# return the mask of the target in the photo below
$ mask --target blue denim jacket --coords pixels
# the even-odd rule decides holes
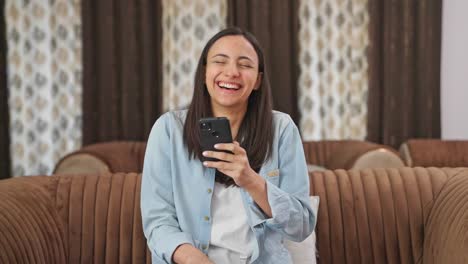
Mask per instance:
[[[152,255],[152,263],[171,263],[172,255],[177,246],[186,243],[192,244],[206,254],[210,243],[211,221],[210,212],[212,191],[215,180],[215,169],[203,167],[201,160],[189,158],[188,151],[183,141],[183,127],[187,110],[164,113],[156,122],[149,136],[145,156],[141,192],[141,207],[143,227]],[[274,138],[271,158],[266,161],[258,173],[266,179],[268,200],[272,211],[272,218],[266,216],[245,190],[241,189],[242,196],[249,224],[255,235],[257,242],[250,263],[279,263],[283,264],[292,263],[289,253],[283,245],[283,238],[298,242],[303,240],[314,230],[316,218],[309,204],[309,179],[300,135],[296,126],[287,114],[273,111]]]

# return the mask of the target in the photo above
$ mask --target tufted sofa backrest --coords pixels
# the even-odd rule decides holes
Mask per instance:
[[[99,175],[30,176],[0,181],[0,233],[8,233],[7,236],[0,236],[0,263],[137,263],[150,263],[150,256],[142,230],[140,207],[140,195],[141,175],[134,173],[121,173],[111,174],[106,173]]]
[[[400,169],[368,169],[364,170],[315,172],[310,174],[310,194],[320,196],[320,201],[317,225],[318,263],[422,263],[442,263],[436,261],[438,256],[453,257],[467,261],[468,245],[460,242],[467,238],[468,231],[464,226],[468,216],[463,209],[468,202],[468,169],[404,168]],[[142,230],[139,199],[140,195],[141,175],[134,173],[104,173],[100,175],[67,175],[22,177],[0,181],[0,263],[150,263],[150,256]],[[445,241],[438,241],[441,236]]]
[[[344,170],[315,172],[310,175],[310,194],[320,196],[320,201],[317,225],[317,242],[319,258],[317,263],[421,263],[424,253],[429,256],[433,254],[442,254],[442,252],[424,252],[424,244],[434,244],[434,241],[425,241],[425,234],[427,230],[426,222],[431,213],[435,202],[449,179],[456,175],[465,175],[464,182],[468,182],[468,169],[409,168],[399,169],[372,169],[345,171]],[[458,237],[467,237],[468,231],[464,230]],[[450,204],[454,200],[446,200],[444,204]],[[437,230],[437,223],[429,227]],[[458,234],[460,229],[450,231]],[[431,239],[435,240],[438,238],[432,235]],[[434,258],[425,256],[429,260]],[[440,211],[445,207],[440,206]],[[466,250],[466,247],[458,251]],[[429,261],[423,263],[435,263]]]

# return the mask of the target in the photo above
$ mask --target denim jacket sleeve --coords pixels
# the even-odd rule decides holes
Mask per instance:
[[[289,118],[287,125],[280,135],[278,151],[278,175],[266,176],[267,182],[267,193],[268,199],[272,212],[272,217],[270,218],[263,214],[257,205],[252,205],[254,213],[254,225],[262,225],[282,233],[287,239],[298,242],[302,241],[312,233],[315,227],[316,218],[310,205],[309,196],[309,180],[302,142],[299,132],[293,121]],[[272,183],[276,180],[276,184]]]
[[[144,233],[147,239],[149,248],[152,253],[153,263],[171,263],[173,253],[178,246],[185,243],[194,244],[192,236],[188,233],[181,231],[177,218],[174,203],[171,169],[170,155],[171,151],[170,134],[170,122],[168,114],[160,117],[156,122],[151,131],[148,141],[145,155],[141,188],[141,210]]]

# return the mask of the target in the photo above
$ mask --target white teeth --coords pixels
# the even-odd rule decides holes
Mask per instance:
[[[240,88],[239,85],[230,83],[221,82],[220,81],[218,85],[223,88],[230,89],[238,89]]]

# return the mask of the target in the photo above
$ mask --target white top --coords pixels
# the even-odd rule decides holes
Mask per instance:
[[[215,264],[225,263],[240,264],[248,263],[253,251],[255,240],[255,236],[247,222],[247,217],[239,188],[234,186],[228,187],[216,181],[212,198],[211,214],[212,218],[212,226],[210,244],[208,251],[208,256]]]

